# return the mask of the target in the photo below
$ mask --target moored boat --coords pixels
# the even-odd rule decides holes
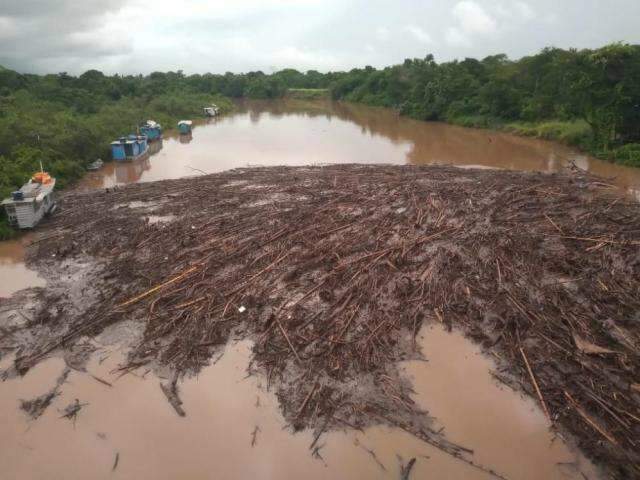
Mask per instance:
[[[141,125],[139,130],[142,135],[146,135],[149,142],[151,142],[160,139],[162,136],[162,128],[160,124],[152,120],[149,120],[142,125]]]
[[[89,164],[86,168],[89,171],[94,171],[99,170],[103,165],[103,161],[100,159],[98,159],[93,162]]]
[[[213,104],[209,106],[203,108],[204,114],[205,116],[210,117],[214,117],[218,115],[219,113],[219,108],[217,105]]]
[[[188,134],[191,132],[192,128],[192,123],[194,123],[190,120],[182,120],[178,122],[178,129],[181,135],[182,134]]]
[[[148,153],[149,147],[146,135],[130,135],[127,137],[122,137],[118,140],[111,143],[111,148],[113,160],[118,161],[131,161],[146,156]]]
[[[41,171],[34,174],[30,180],[22,186],[19,190],[12,192],[12,196],[2,201],[2,206],[4,206],[8,218],[9,224],[17,228],[26,229],[35,227],[42,219],[46,215],[54,211],[56,207],[53,191],[55,186],[56,180],[46,172]]]

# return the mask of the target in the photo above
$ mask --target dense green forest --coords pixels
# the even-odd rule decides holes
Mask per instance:
[[[45,75],[22,74],[0,67],[0,195],[5,196],[24,182],[42,161],[63,187],[81,176],[87,164],[98,158],[109,158],[108,147],[111,139],[133,131],[140,122],[150,118],[172,127],[182,117],[189,118],[199,114],[202,106],[214,102],[227,111],[233,105],[225,97],[278,98],[292,91],[296,97],[321,98],[328,89],[333,99],[394,108],[415,119],[443,121],[469,126],[507,129],[516,133],[553,139],[577,146],[602,158],[640,167],[640,45],[613,44],[596,50],[565,50],[549,47],[538,54],[513,61],[501,54],[478,60],[469,58],[438,64],[431,54],[422,59],[407,59],[401,64],[381,69],[370,67],[343,72],[322,73],[312,70],[305,72],[287,69],[271,74],[261,72],[185,75],[181,72],[154,72],[149,75],[107,76],[94,69],[75,77],[64,73]],[[9,233],[0,220],[0,237]]]
[[[431,54],[423,59],[408,59],[402,64],[380,70],[369,68],[352,70],[331,84],[333,98],[397,108],[403,114],[422,120],[440,120],[463,125],[508,129],[517,133],[555,139],[578,146],[603,158],[640,167],[640,45],[613,44],[597,50],[566,50],[549,48],[536,55],[513,61],[502,55],[437,64]]]
[[[535,55],[513,60],[504,55],[493,55],[480,60],[469,58],[438,64],[431,54],[422,59],[407,59],[401,64],[381,69],[370,67],[343,72],[320,73],[314,70],[303,73],[289,68],[269,75],[260,72],[251,72],[246,74],[194,75],[183,79],[187,84],[201,91],[217,92],[229,97],[275,98],[293,91],[297,97],[322,97],[321,89],[329,89],[333,99],[394,108],[402,114],[421,120],[442,121],[468,126],[505,129],[515,133],[557,140],[579,147],[604,159],[640,167],[640,45],[612,44],[596,50],[586,50],[548,48]]]
[[[191,89],[177,88],[168,81],[173,74],[161,74],[159,82],[155,75],[147,77],[107,77],[96,71],[89,71],[76,78],[64,74],[40,76],[19,74],[5,69],[0,74],[0,194],[5,195],[12,189],[21,185],[38,166],[40,159],[63,186],[81,176],[87,164],[98,158],[109,159],[109,143],[119,136],[135,132],[138,124],[150,118],[160,122],[166,127],[172,127],[183,117],[191,118],[201,114],[203,106],[214,102],[228,112],[232,103],[220,96]]]

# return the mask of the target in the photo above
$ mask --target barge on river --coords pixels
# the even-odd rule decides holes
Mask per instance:
[[[149,142],[153,142],[162,138],[162,128],[160,124],[152,120],[148,120],[147,122],[140,126],[139,130],[141,134],[146,136]]]
[[[47,173],[43,171],[33,174],[29,182],[24,184],[19,190],[12,192],[12,197],[2,201],[2,206],[4,206],[8,219],[10,225],[17,228],[24,229],[34,228],[42,219],[46,215],[51,213],[55,210],[56,205],[53,193],[56,180]]]
[[[182,135],[186,135],[192,132],[192,126],[193,122],[190,120],[182,120],[178,122],[178,127],[179,133]]]
[[[111,148],[113,160],[118,161],[132,161],[147,156],[149,149],[149,144],[145,135],[129,135],[111,143]]]

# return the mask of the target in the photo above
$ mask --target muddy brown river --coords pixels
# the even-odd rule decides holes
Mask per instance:
[[[379,426],[360,431],[333,432],[323,438],[320,458],[313,458],[309,449],[313,436],[311,432],[291,433],[285,429],[274,393],[266,391],[260,378],[245,376],[252,346],[248,341],[228,345],[220,360],[180,386],[187,417],[177,417],[159,387],[159,379],[149,372],[120,376],[114,371],[126,352],[105,332],[94,340],[99,351],[85,372],[73,371],[45,414],[32,422],[19,408],[19,399],[30,399],[51,389],[66,363],[60,358],[49,358],[22,377],[0,383],[0,470],[2,478],[57,479],[116,478],[192,479],[245,478],[273,479],[400,478],[400,469],[411,457],[416,459],[410,479],[468,478],[475,479],[496,478],[449,457],[402,431]],[[498,133],[409,120],[387,110],[326,102],[278,101],[240,104],[234,114],[197,123],[190,137],[167,133],[147,160],[123,164],[107,163],[100,171],[88,174],[77,187],[84,190],[202,174],[253,165],[294,165],[340,163],[451,164],[467,168],[490,168],[554,172],[573,164],[602,176],[626,194],[640,198],[640,171],[604,163],[560,145]],[[474,460],[510,479],[549,479],[598,478],[598,473],[569,440],[553,433],[536,402],[496,382],[490,373],[496,365],[460,334],[433,325],[422,329],[420,340],[426,360],[402,363],[403,373],[413,381],[416,400],[452,440],[474,451]],[[17,241],[0,243],[0,296],[8,296],[24,287],[46,286],[44,280],[24,265],[24,244],[31,240],[28,235]],[[61,417],[61,410],[77,397],[85,405],[74,423]],[[11,354],[0,361],[0,371],[12,362]]]

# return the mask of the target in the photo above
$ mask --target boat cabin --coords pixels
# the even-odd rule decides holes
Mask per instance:
[[[52,212],[56,207],[53,191],[55,186],[55,178],[53,178],[47,173],[42,171],[33,175],[29,182],[24,184],[19,190],[12,192],[12,197],[2,201],[2,206],[4,206],[10,225],[22,229],[27,229],[35,227],[42,219],[46,215]]]
[[[178,129],[181,135],[182,134],[187,134],[191,132],[193,122],[190,120],[181,120],[178,124]]]
[[[145,135],[150,142],[160,139],[162,135],[162,128],[160,124],[152,120],[148,120],[147,122],[140,126],[140,134]]]
[[[127,161],[134,160],[147,153],[148,147],[147,137],[143,135],[138,136],[134,135],[130,135],[127,137],[122,137],[118,140],[111,143],[112,158],[116,161]]]

